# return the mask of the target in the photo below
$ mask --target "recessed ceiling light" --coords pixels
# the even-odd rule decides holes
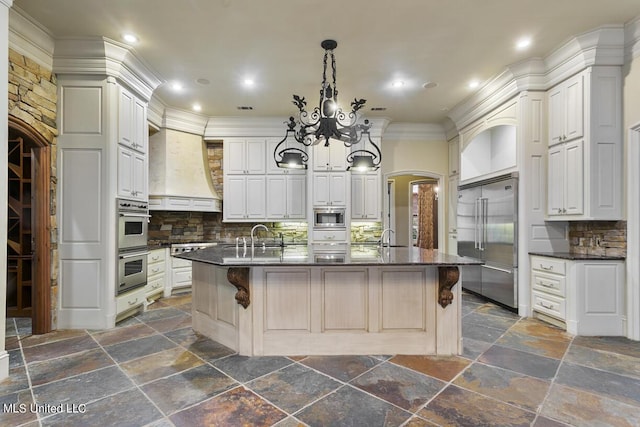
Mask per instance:
[[[176,81],[176,82],[171,83],[171,88],[175,91],[179,91],[183,89],[183,85],[179,82]]]
[[[434,82],[427,82],[423,84],[423,88],[428,89],[434,88],[438,86],[438,83]]]
[[[123,33],[123,38],[126,42],[131,43],[136,43],[138,42],[138,38],[134,35],[129,33],[125,33],[124,35]]]
[[[200,104],[193,104],[192,108],[194,111],[198,111],[198,112],[202,110],[202,108]]]
[[[399,88],[403,86],[404,86],[404,81],[400,80],[396,80],[391,83],[391,86],[395,88]]]
[[[473,89],[477,88],[480,84],[481,83],[477,80],[473,80],[469,82],[468,85],[469,88]]]
[[[516,44],[516,48],[519,50],[523,50],[527,48],[531,45],[532,40],[528,37],[524,37],[519,40],[518,41]]]
[[[245,79],[244,79],[243,83],[245,87],[252,87],[254,86],[255,82],[253,79],[247,78]]]

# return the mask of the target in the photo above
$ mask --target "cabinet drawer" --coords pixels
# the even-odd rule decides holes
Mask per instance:
[[[152,276],[159,275],[163,274],[165,271],[165,264],[163,263],[159,263],[155,264],[148,264],[147,271],[148,278]]]
[[[532,304],[534,310],[548,315],[562,320],[566,320],[566,307],[564,298],[555,296],[537,291],[534,290],[532,294],[533,298]]]
[[[543,292],[550,293],[562,297],[566,296],[565,285],[565,277],[557,275],[543,273],[541,272],[534,272],[532,275],[532,285],[533,289]]]
[[[145,287],[145,295],[148,296],[164,290],[164,276],[162,276],[155,279],[151,280],[148,281],[146,286]]]
[[[125,312],[143,304],[146,299],[145,296],[145,287],[142,287],[118,296],[116,299],[116,314],[119,314]]]
[[[148,264],[159,263],[164,262],[166,258],[166,250],[165,249],[161,249],[157,250],[151,250],[147,257],[147,262]]]
[[[566,271],[566,263],[562,260],[544,257],[538,257],[534,256],[531,260],[531,268],[534,270],[543,271],[543,272],[556,274],[565,275]]]
[[[191,265],[191,261],[179,258],[173,257],[172,256],[171,261],[172,268],[186,267],[190,267]]]
[[[314,241],[346,241],[347,237],[347,233],[346,230],[334,231],[313,231]]]

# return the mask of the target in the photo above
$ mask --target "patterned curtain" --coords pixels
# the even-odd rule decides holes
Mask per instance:
[[[426,249],[432,249],[437,248],[437,225],[433,223],[436,216],[436,201],[435,184],[418,184],[418,231],[417,246]]]

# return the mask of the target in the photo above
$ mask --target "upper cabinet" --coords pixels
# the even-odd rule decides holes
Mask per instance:
[[[266,143],[265,139],[229,139],[224,141],[223,146],[223,154],[224,170],[225,174],[266,174]]]
[[[118,118],[118,162],[117,193],[118,197],[144,201],[148,200],[148,153],[147,108],[146,104],[124,88],[119,87]]]
[[[460,162],[459,141],[459,137],[456,137],[449,141],[449,175],[455,175],[459,174],[460,170]]]
[[[548,91],[549,119],[549,145],[552,145],[582,137],[584,134],[583,128],[584,118],[584,113],[583,109],[584,103],[584,74],[581,73],[565,81]]]
[[[549,110],[548,187],[547,196],[547,220],[618,220],[622,218],[622,85],[620,66],[594,66],[587,69],[547,91]]]
[[[367,173],[351,173],[351,219],[356,220],[379,221],[381,217],[381,208],[380,197],[381,193],[380,186],[380,177],[379,172],[371,172]]]
[[[329,146],[327,147],[321,142],[313,147],[313,169],[320,171],[345,171],[347,167],[346,159],[349,149],[345,146],[343,142],[336,140],[330,140]]]

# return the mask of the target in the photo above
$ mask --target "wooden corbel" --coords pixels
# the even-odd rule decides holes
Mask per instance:
[[[240,304],[245,309],[249,306],[250,302],[249,271],[251,270],[247,267],[229,267],[227,274],[227,280],[238,289],[237,293],[235,294],[235,298],[238,304]]]
[[[438,303],[444,308],[452,303],[454,297],[451,291],[452,287],[459,281],[459,271],[458,267],[452,266],[442,266],[438,268],[439,273],[438,296]]]

